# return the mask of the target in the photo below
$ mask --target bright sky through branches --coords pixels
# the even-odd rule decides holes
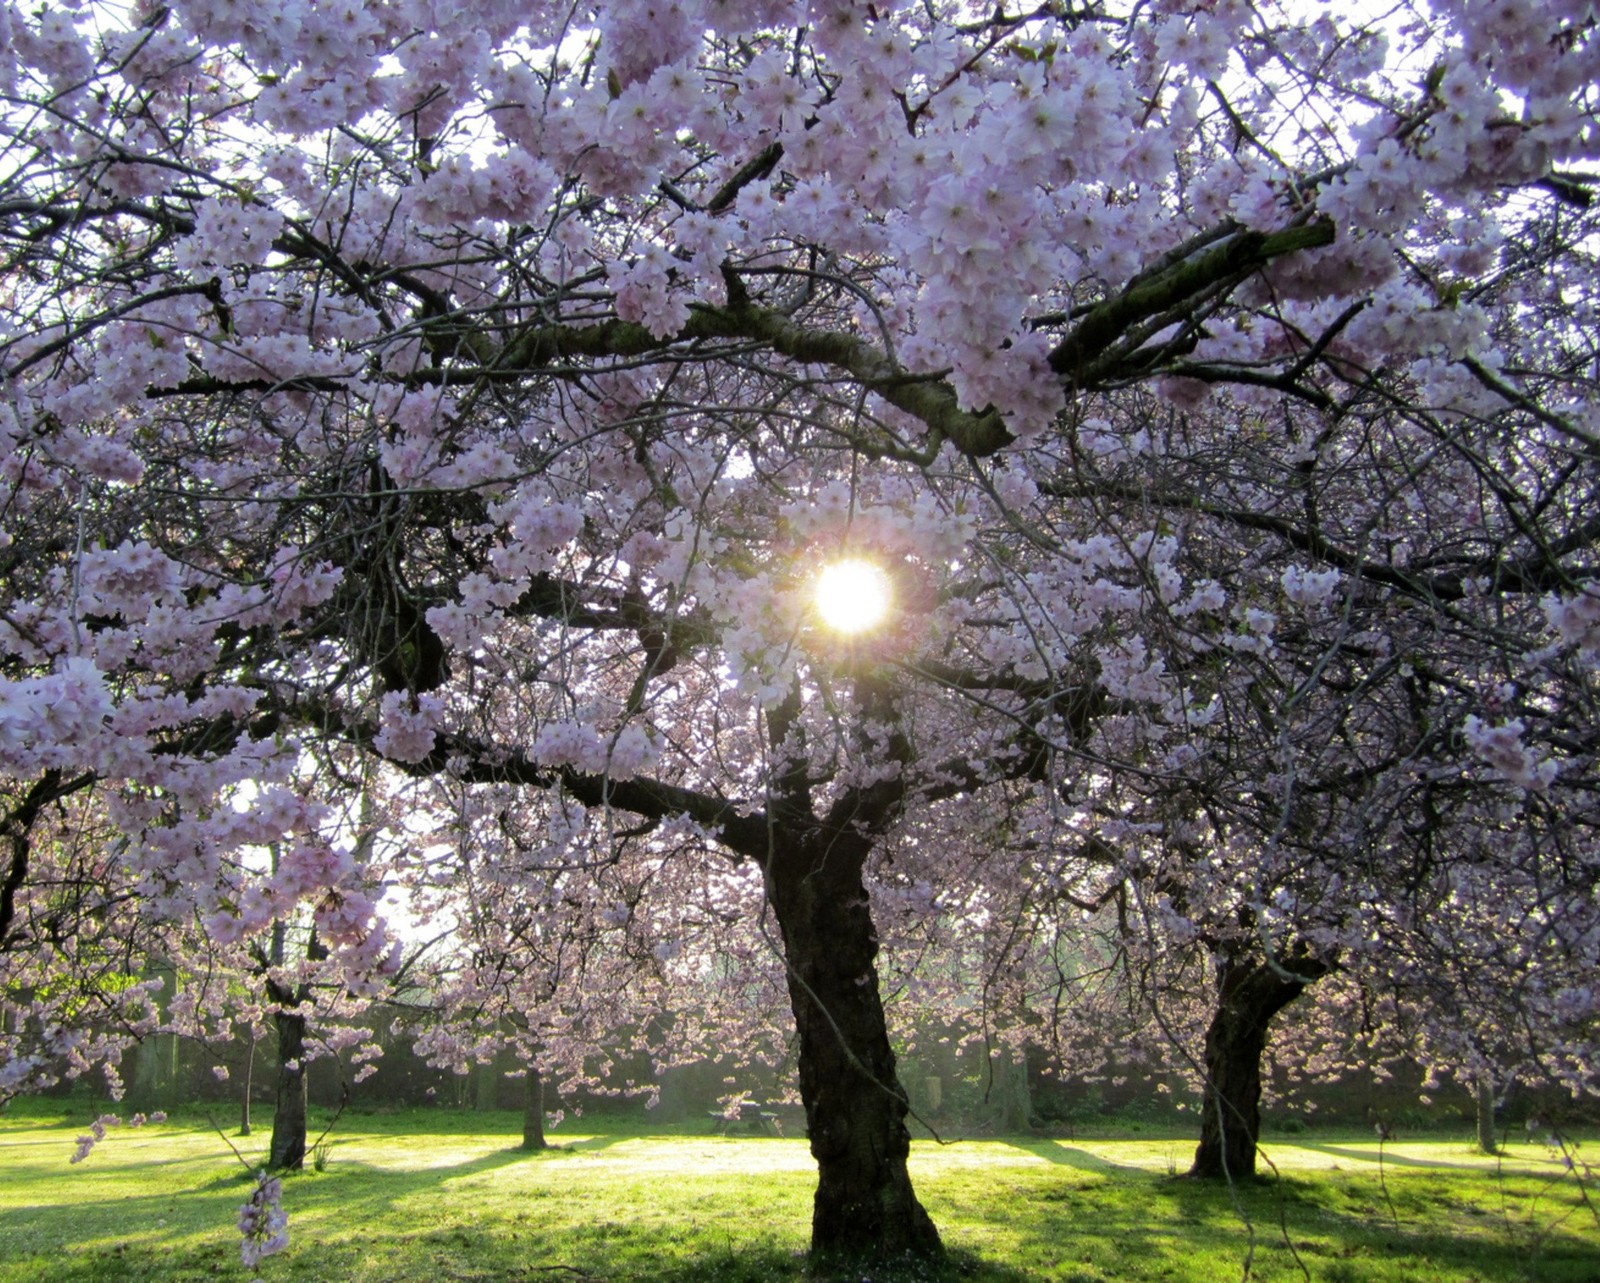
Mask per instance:
[[[886,617],[892,603],[892,590],[888,576],[881,567],[863,559],[850,558],[828,563],[818,575],[815,590],[815,601],[819,615],[830,629],[844,635],[860,634],[878,626]]]

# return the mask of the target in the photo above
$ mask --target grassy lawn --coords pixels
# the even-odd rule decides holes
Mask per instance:
[[[875,1272],[872,1280],[938,1278],[980,1283],[1240,1280],[1248,1261],[1250,1279],[1410,1283],[1600,1283],[1600,1226],[1575,1183],[1539,1146],[1518,1144],[1504,1162],[1477,1157],[1463,1138],[1390,1143],[1381,1175],[1373,1139],[1329,1131],[1269,1142],[1281,1178],[1242,1190],[1238,1207],[1226,1192],[1171,1178],[1193,1148],[1189,1139],[976,1139],[942,1147],[918,1141],[912,1157],[914,1181],[953,1253],[945,1271]],[[292,1245],[258,1271],[265,1283],[293,1280],[447,1283],[490,1280],[666,1283],[804,1280],[813,1168],[802,1139],[724,1137],[569,1120],[553,1137],[561,1147],[539,1156],[521,1153],[516,1115],[434,1111],[345,1116],[332,1135],[328,1167],[284,1180]],[[251,1186],[245,1170],[205,1120],[187,1117],[137,1130],[115,1129],[81,1165],[66,1162],[92,1111],[66,1114],[52,1102],[21,1102],[0,1119],[0,1281],[244,1279],[233,1221]],[[264,1153],[268,1131],[262,1128],[238,1146],[253,1161]]]

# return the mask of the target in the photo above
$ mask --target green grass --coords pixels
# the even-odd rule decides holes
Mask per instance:
[[[871,1279],[967,1279],[976,1283],[1240,1280],[1248,1259],[1251,1279],[1349,1283],[1600,1283],[1600,1226],[1575,1183],[1539,1146],[1519,1144],[1503,1162],[1474,1155],[1463,1138],[1389,1144],[1381,1178],[1376,1143],[1347,1133],[1312,1133],[1268,1144],[1281,1176],[1231,1195],[1173,1178],[1193,1149],[1189,1139],[979,1139],[946,1146],[916,1142],[913,1179],[953,1254],[944,1270],[871,1271]],[[402,1283],[510,1280],[762,1283],[809,1278],[804,1257],[814,1172],[803,1140],[719,1137],[571,1121],[553,1136],[562,1147],[538,1156],[519,1151],[516,1115],[415,1111],[387,1116],[345,1116],[332,1136],[328,1168],[284,1180],[292,1246],[258,1271],[264,1282],[343,1280]],[[244,1279],[233,1223],[251,1185],[243,1167],[208,1124],[194,1117],[110,1134],[83,1164],[66,1163],[92,1109],[70,1118],[50,1102],[32,1102],[0,1118],[0,1281]],[[259,1162],[268,1134],[260,1127],[240,1150]]]

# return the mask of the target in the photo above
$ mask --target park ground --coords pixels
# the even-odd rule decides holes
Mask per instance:
[[[137,1129],[117,1128],[80,1165],[67,1162],[95,1108],[64,1101],[18,1101],[0,1119],[0,1282],[235,1279],[453,1283],[693,1283],[762,1283],[820,1277],[804,1260],[814,1170],[803,1139],[706,1135],[706,1127],[654,1128],[606,1119],[567,1118],[545,1154],[520,1151],[518,1115],[435,1110],[343,1115],[325,1141],[317,1167],[283,1181],[292,1243],[253,1273],[242,1268],[235,1222],[269,1132],[224,1139],[198,1111]],[[1499,1160],[1475,1154],[1465,1134],[1401,1137],[1382,1146],[1368,1133],[1317,1131],[1266,1139],[1277,1174],[1232,1193],[1180,1179],[1193,1145],[1177,1128],[1157,1137],[1148,1126],[1059,1139],[987,1137],[943,1145],[918,1140],[912,1158],[913,1179],[952,1252],[946,1267],[852,1270],[852,1283],[950,1279],[976,1283],[1303,1280],[1307,1283],[1600,1283],[1600,1190],[1584,1185],[1540,1141],[1515,1138]],[[1600,1142],[1590,1141],[1577,1158],[1594,1163]]]

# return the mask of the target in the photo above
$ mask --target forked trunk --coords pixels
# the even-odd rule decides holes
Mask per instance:
[[[544,1091],[542,1077],[535,1064],[530,1060],[524,1081],[523,1149],[533,1151],[544,1150],[549,1146],[544,1131]]]
[[[306,1151],[308,1090],[304,1059],[305,1049],[306,1018],[296,1010],[279,1010],[274,1016],[278,1040],[278,1080],[269,1161],[270,1169],[297,1171],[303,1168]]]
[[[817,1258],[854,1260],[942,1254],[937,1230],[914,1194],[907,1169],[910,1139],[906,1124],[907,1096],[897,1077],[875,971],[877,943],[861,873],[867,850],[866,840],[847,833],[825,832],[774,849],[766,865],[768,892],[784,941],[789,990],[799,1037],[799,1077],[812,1153],[820,1170],[813,1215],[812,1252]]]
[[[1189,1175],[1196,1178],[1235,1180],[1254,1176],[1259,1139],[1262,1060],[1271,1018],[1302,993],[1307,983],[1327,973],[1328,966],[1303,957],[1284,964],[1282,972],[1259,959],[1228,959],[1219,966],[1217,1007],[1206,1035],[1204,1096],[1200,1142]]]

